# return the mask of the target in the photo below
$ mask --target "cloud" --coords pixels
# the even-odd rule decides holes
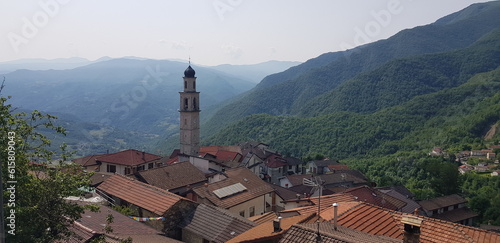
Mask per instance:
[[[243,54],[243,49],[231,43],[226,43],[221,46],[221,48],[224,53],[235,59],[236,59],[242,56]]]
[[[179,50],[187,50],[192,49],[192,46],[186,42],[184,41],[170,41],[171,47],[172,49]],[[163,45],[163,44],[167,44],[169,41],[167,41],[162,39],[158,42]]]

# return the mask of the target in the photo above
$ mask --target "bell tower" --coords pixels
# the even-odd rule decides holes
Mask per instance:
[[[189,65],[187,69],[184,72],[183,83],[184,89],[180,94],[180,110],[179,108],[180,116],[180,153],[188,155],[195,156],[199,156],[199,141],[200,137],[199,116],[200,111],[199,107],[199,92],[196,91],[196,78],[194,69]]]

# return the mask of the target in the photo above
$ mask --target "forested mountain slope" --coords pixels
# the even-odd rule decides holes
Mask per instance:
[[[352,79],[363,73],[371,71],[394,59],[429,53],[447,52],[467,47],[500,25],[500,2],[487,2],[473,5],[459,12],[443,18],[432,24],[402,31],[390,38],[362,46],[343,52],[327,53],[281,73],[268,76],[256,87],[217,112],[206,124],[202,134],[206,136],[231,123],[243,119],[250,114],[265,113],[275,115],[302,115],[307,106],[318,106],[327,107],[331,104],[318,104],[321,99],[319,97],[335,89],[344,82]],[[316,115],[322,111],[315,107]]]
[[[282,152],[297,156],[321,154],[335,158],[343,158],[365,156],[377,156],[390,154],[403,150],[413,150],[426,149],[439,145],[456,146],[465,143],[481,143],[484,133],[500,119],[500,44],[500,31],[494,31],[472,46],[461,51],[454,51],[437,55],[426,55],[404,60],[416,67],[426,66],[427,82],[400,86],[399,92],[409,92],[421,86],[432,91],[422,95],[418,95],[398,105],[395,104],[371,113],[358,113],[350,111],[343,111],[307,118],[261,114],[249,116],[244,120],[227,127],[205,142],[209,144],[232,144],[247,140],[255,140],[269,144]],[[393,72],[384,72],[385,82],[405,83],[408,78],[401,80],[401,76],[407,75],[408,69],[390,69],[393,62],[383,65],[380,70],[389,69]],[[365,75],[365,80],[378,80],[380,73],[376,71]],[[456,67],[443,70],[443,65],[456,65]],[[447,60],[441,65],[435,65],[437,60]],[[393,97],[392,91],[384,91]],[[385,88],[391,90],[392,84]]]

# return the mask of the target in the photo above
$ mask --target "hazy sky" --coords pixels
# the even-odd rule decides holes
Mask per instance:
[[[302,0],[157,0],[136,1],[116,0],[43,0],[32,1],[0,0],[0,62],[24,58],[54,58],[81,57],[93,60],[103,56],[117,57],[134,56],[158,59],[191,59],[193,63],[206,65],[227,64],[252,64],[270,60],[305,61],[326,52],[342,50],[361,44],[387,38],[401,30],[431,23],[439,18],[462,9],[473,3],[486,1],[462,0]]]

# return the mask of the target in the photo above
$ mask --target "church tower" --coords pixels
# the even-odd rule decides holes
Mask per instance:
[[[184,90],[180,94],[180,110],[179,108],[180,116],[180,153],[188,155],[195,156],[199,156],[199,141],[200,137],[199,116],[200,111],[199,106],[199,92],[196,91],[196,81],[195,72],[190,65],[184,72]]]

